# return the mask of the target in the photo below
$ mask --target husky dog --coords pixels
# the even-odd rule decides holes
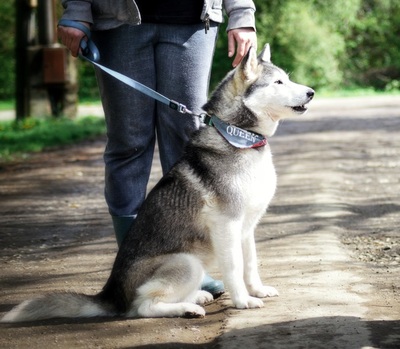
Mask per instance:
[[[195,133],[186,148],[184,156],[160,181],[148,195],[130,231],[118,252],[110,277],[101,292],[94,296],[69,293],[54,293],[21,303],[2,317],[2,322],[30,321],[58,317],[70,318],[104,316],[147,317],[202,317],[206,314],[203,305],[213,300],[211,293],[199,290],[204,274],[213,256],[218,260],[224,283],[236,308],[258,308],[263,306],[262,298],[279,295],[275,288],[263,285],[258,272],[254,234],[254,230],[274,194],[276,183],[276,177],[269,146],[265,138],[273,135],[280,119],[303,114],[307,111],[307,104],[315,94],[311,88],[292,82],[282,70],[271,63],[269,45],[258,56],[252,47],[240,65],[229,73],[217,88],[203,108],[208,123]],[[234,144],[240,140],[250,143],[244,146]]]

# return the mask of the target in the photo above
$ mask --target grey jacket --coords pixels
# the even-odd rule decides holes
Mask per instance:
[[[64,10],[62,19],[66,19],[86,22],[92,24],[92,30],[105,30],[117,27],[123,24],[132,24],[136,25],[141,23],[140,13],[134,0],[61,0]],[[255,6],[252,0],[204,0],[203,10],[200,18],[204,21],[209,20],[219,23],[223,23],[223,8],[228,15],[228,26],[227,30],[239,28],[250,27],[255,29],[255,17],[254,19]]]

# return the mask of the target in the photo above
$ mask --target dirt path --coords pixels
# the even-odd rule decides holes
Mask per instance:
[[[284,122],[270,142],[273,149],[278,175],[278,191],[269,211],[259,226],[257,236],[261,273],[266,282],[279,288],[280,297],[268,300],[264,309],[241,311],[230,308],[228,296],[207,307],[206,319],[134,319],[59,320],[25,324],[0,326],[0,348],[207,348],[400,348],[400,97],[315,100],[310,113],[298,120]],[[0,167],[0,284],[0,312],[3,313],[22,300],[48,291],[65,290],[94,293],[101,288],[108,275],[116,250],[111,224],[103,198],[103,175],[102,150],[105,140],[99,139],[72,147],[36,155],[27,161]],[[156,166],[150,186],[161,173]]]

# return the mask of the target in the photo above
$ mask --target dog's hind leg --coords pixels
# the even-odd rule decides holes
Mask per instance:
[[[132,310],[128,314],[128,316],[143,317],[203,317],[205,314],[205,310],[195,302],[204,303],[213,299],[212,295],[207,292],[199,291],[204,272],[201,262],[194,256],[187,254],[166,255],[162,263],[155,272],[152,277],[137,289],[137,296],[133,304]]]

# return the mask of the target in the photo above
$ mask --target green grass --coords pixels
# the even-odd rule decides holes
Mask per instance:
[[[14,109],[15,105],[14,101],[10,100],[5,101],[1,100],[0,101],[0,110],[10,110]]]
[[[26,157],[27,154],[42,151],[47,148],[76,143],[76,142],[103,134],[105,133],[105,122],[103,118],[93,117],[85,117],[72,120],[67,118],[46,118],[41,119],[35,118],[29,118],[19,121],[4,121],[0,122],[0,161],[9,161],[14,159]]]

